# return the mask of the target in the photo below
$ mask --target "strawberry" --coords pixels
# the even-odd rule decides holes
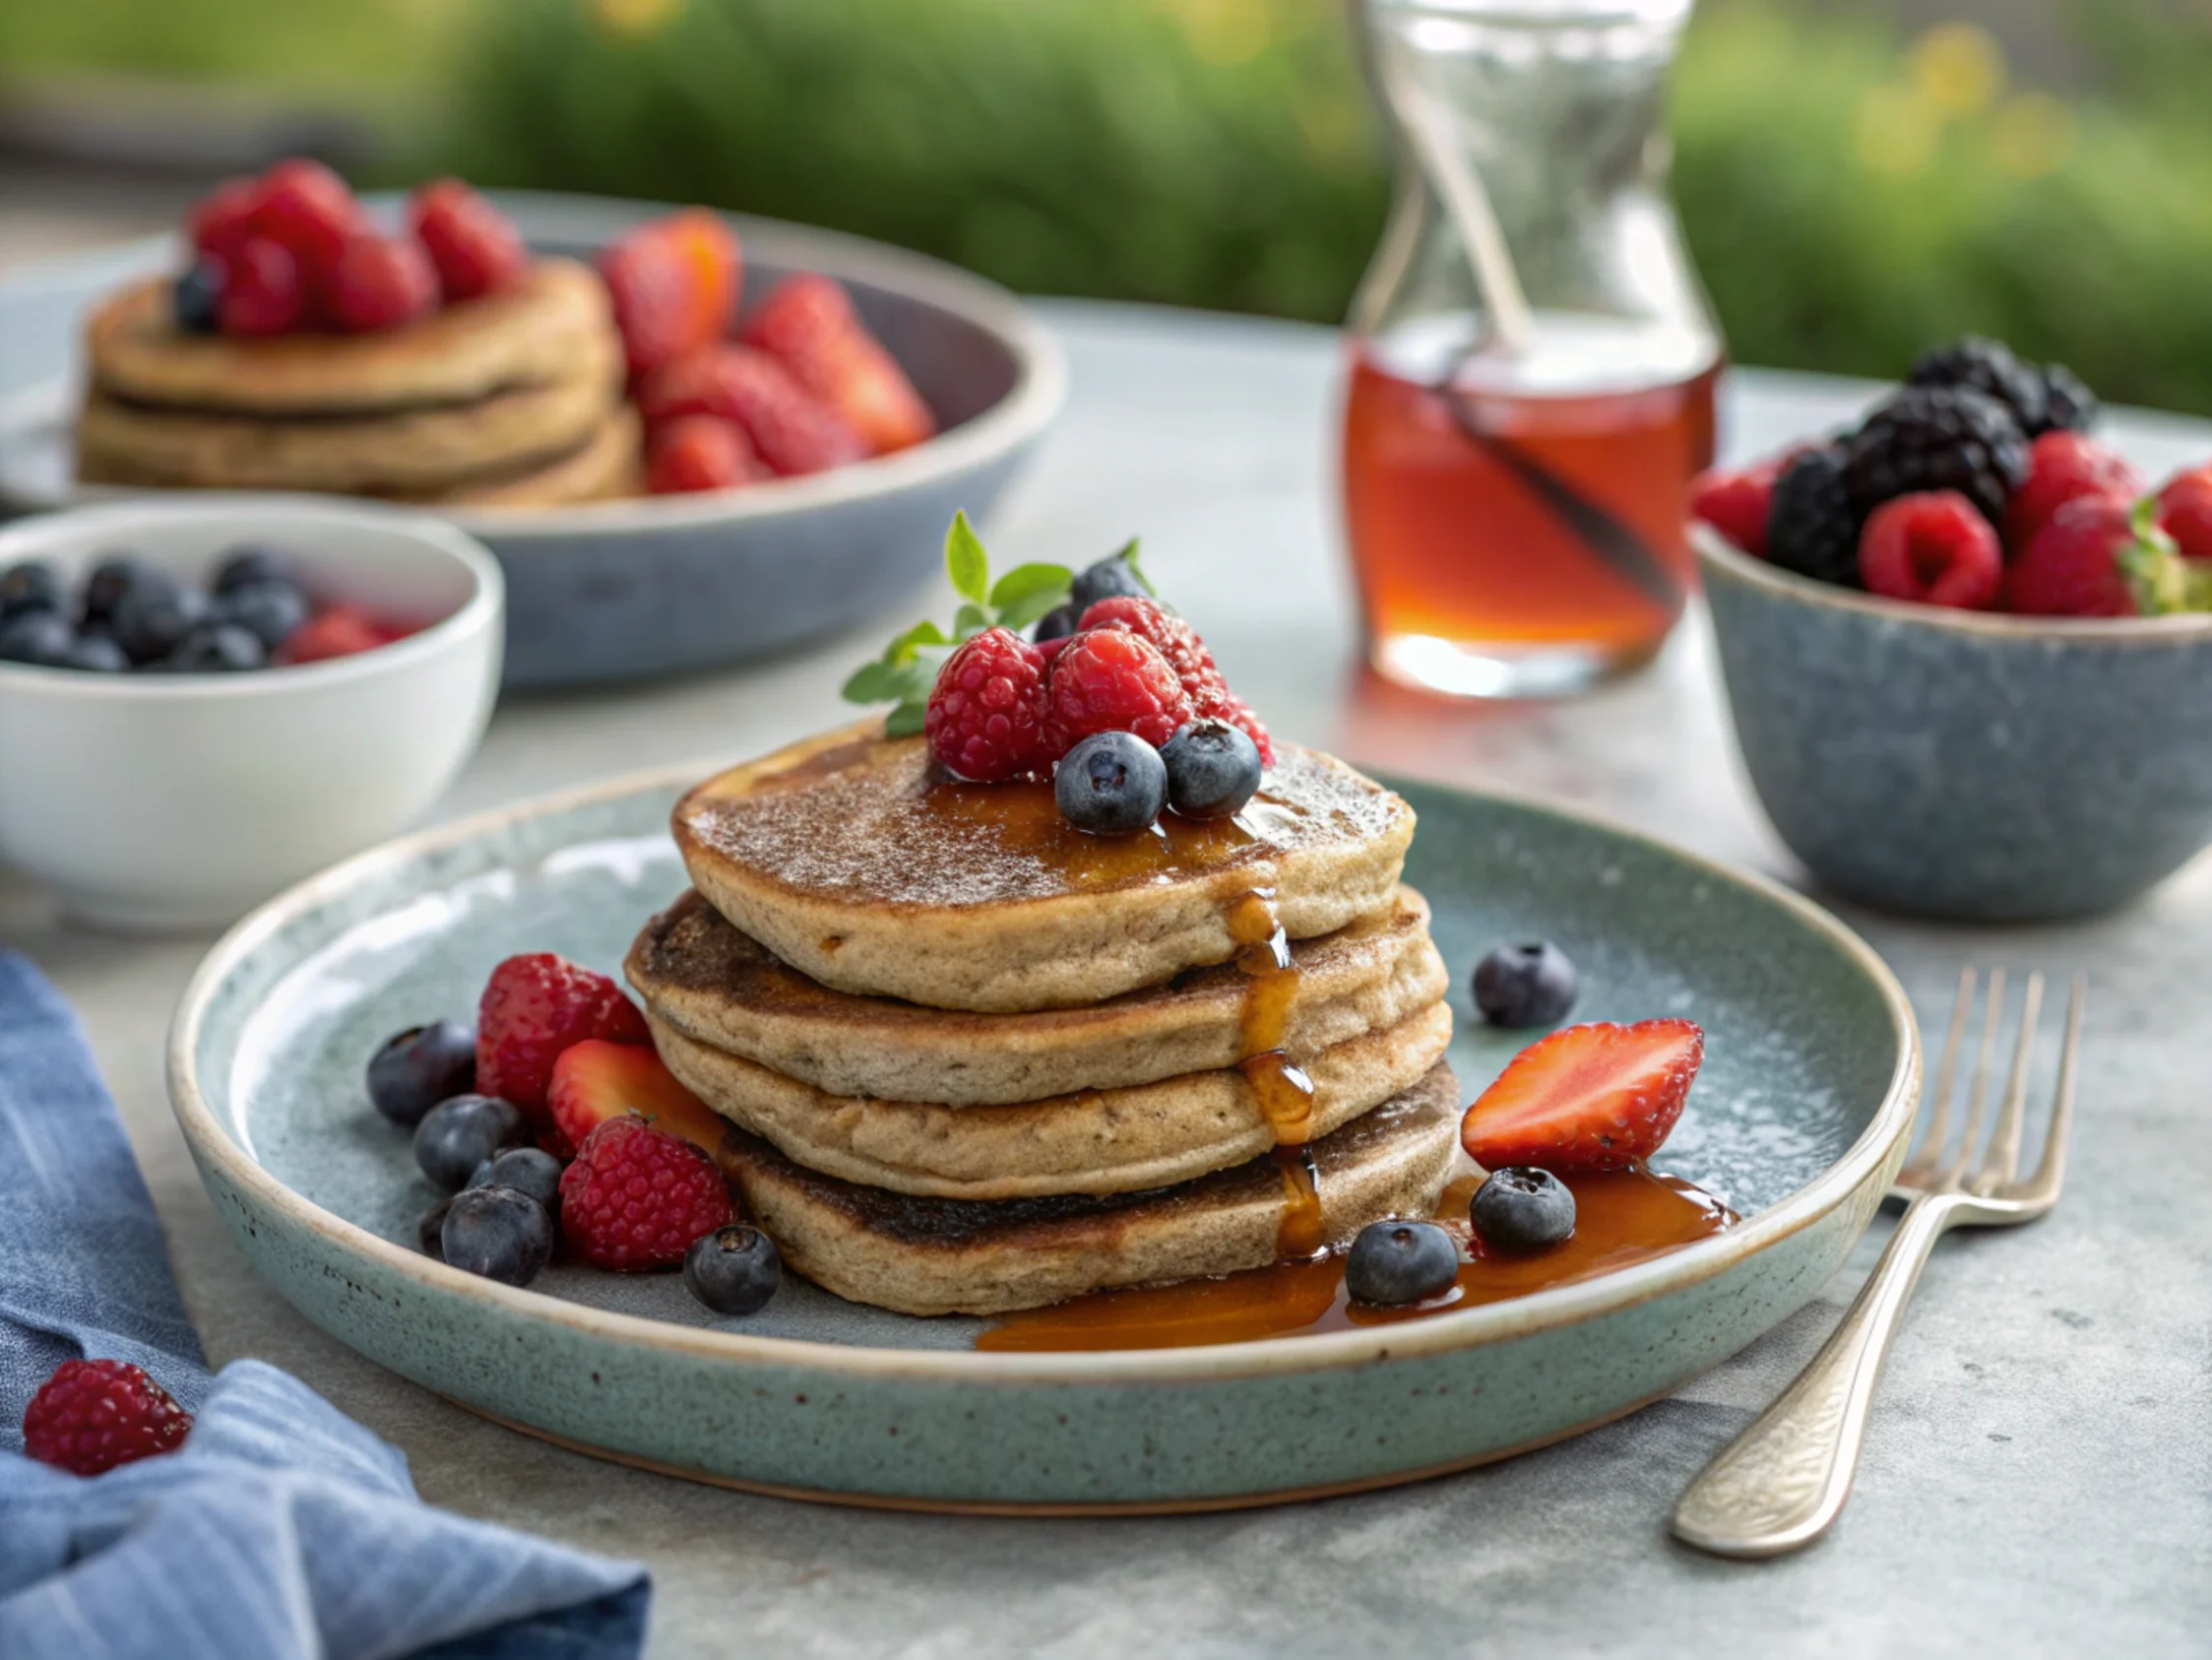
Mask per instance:
[[[800,384],[830,405],[858,435],[870,454],[885,454],[914,445],[933,435],[936,425],[934,416],[901,367],[859,320],[845,289],[832,279],[816,274],[799,274],[783,281],[744,322],[739,339],[776,356]]]
[[[2075,499],[2058,508],[2019,551],[2005,575],[2003,601],[2007,609],[2027,614],[2070,616],[2121,616],[2138,614],[2140,608],[2120,559],[2134,538],[2127,502],[2113,497],[2091,496]]]
[[[2124,458],[2074,430],[2052,430],[2037,437],[2032,445],[2030,475],[2007,501],[2001,526],[2005,547],[2016,557],[2060,506],[2084,496],[2110,496],[2128,502],[2144,492],[2144,479]]]
[[[773,478],[744,431],[735,421],[705,414],[685,415],[659,423],[649,434],[646,482],[651,493],[664,494],[721,489]]]
[[[514,956],[500,963],[490,976],[478,1006],[477,1090],[510,1102],[540,1127],[550,1123],[547,1094],[555,1064],[564,1050],[593,1038],[645,1046],[651,1039],[642,1015],[613,981],[549,952]]]
[[[743,278],[737,239],[719,216],[695,208],[634,229],[602,252],[599,265],[610,294],[632,379],[727,335]]]
[[[2158,495],[2158,525],[2173,538],[2183,557],[2197,561],[2212,561],[2212,466],[2179,474],[2163,486]]]
[[[1677,1121],[1702,1059],[1704,1034],[1697,1025],[1681,1019],[1654,1019],[1631,1025],[1593,1023],[1560,1029],[1521,1052],[1465,1114],[1460,1136],[1468,1153],[1486,1169],[1532,1165],[1554,1173],[1619,1169],[1654,1155]]]
[[[738,424],[761,459],[778,476],[800,476],[859,459],[865,453],[859,439],[834,411],[799,385],[776,359],[750,347],[722,343],[688,352],[656,368],[639,384],[636,402],[650,427],[690,415],[710,415]]]
[[[563,1050],[553,1066],[546,1097],[553,1130],[572,1148],[582,1146],[599,1123],[633,1114],[712,1154],[720,1147],[727,1123],[687,1090],[666,1067],[653,1048],[643,1045],[589,1039]]]
[[[285,637],[273,660],[280,665],[298,665],[326,661],[373,650],[400,637],[359,605],[340,604],[319,611]]]

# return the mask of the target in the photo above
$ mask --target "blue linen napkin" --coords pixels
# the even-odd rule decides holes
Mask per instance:
[[[392,1660],[409,1655],[437,1660],[617,1660],[642,1651],[650,1593],[647,1571],[424,1506],[416,1497],[403,1456],[287,1374],[256,1361],[236,1362],[212,1378],[170,1274],[156,1213],[73,1013],[27,960],[0,950],[0,1656],[21,1660],[159,1656],[163,1660]],[[116,1358],[140,1364],[197,1417],[183,1447],[87,1480],[23,1456],[21,1419],[32,1394],[62,1360]]]

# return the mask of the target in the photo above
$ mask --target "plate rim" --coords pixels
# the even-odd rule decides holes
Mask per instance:
[[[633,535],[770,520],[876,499],[914,486],[954,479],[1016,452],[1042,435],[1064,409],[1070,385],[1066,351],[1055,333],[1012,289],[937,257],[854,234],[762,216],[713,210],[767,252],[789,253],[790,262],[900,293],[974,324],[998,340],[1015,359],[1016,379],[1004,396],[968,421],[903,451],[735,492],[514,508],[418,506],[473,536],[553,543],[577,536]],[[148,264],[174,255],[178,237],[172,232],[35,261],[0,282],[0,288],[66,286],[75,267]],[[678,209],[679,204],[591,194],[515,190],[488,193],[537,216],[640,220]],[[35,498],[0,488],[0,500],[25,511],[58,511],[80,506],[240,493],[74,482],[60,497]],[[66,372],[0,395],[0,431],[67,421],[75,384]],[[370,193],[372,206],[400,200],[390,193]]]
[[[1923,1050],[1911,1001],[1889,966],[1854,929],[1817,903],[1775,880],[1591,813],[1516,791],[1477,790],[1405,776],[1403,784],[1528,810],[1638,843],[1776,905],[1837,948],[1875,986],[1897,1040],[1897,1057],[1883,1098],[1860,1137],[1812,1181],[1732,1230],[1588,1280],[1415,1321],[1334,1332],[1182,1348],[1030,1353],[850,1345],[684,1324],[601,1309],[468,1274],[327,1211],[282,1181],[225,1131],[200,1086],[194,1058],[207,1015],[220,986],[292,921],[372,876],[532,818],[573,811],[627,796],[680,791],[727,763],[720,758],[653,767],[535,797],[397,837],[313,874],[264,904],[225,931],[196,967],[170,1020],[164,1063],[172,1111],[206,1183],[213,1172],[283,1219],[433,1293],[477,1301],[489,1311],[565,1327],[576,1337],[737,1367],[799,1369],[822,1374],[944,1384],[1199,1382],[1339,1371],[1387,1361],[1430,1358],[1602,1318],[1714,1279],[1826,1217],[1861,1191],[1911,1130],[1919,1104]]]

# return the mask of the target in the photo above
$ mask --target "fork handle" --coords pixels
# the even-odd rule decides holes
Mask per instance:
[[[1731,1558],[1762,1559],[1800,1549],[1822,1535],[1839,1515],[1849,1496],[1876,1379],[1912,1290],[1933,1245],[1966,1201],[1958,1193],[1921,1194],[1907,1208],[1867,1281],[1830,1338],[1785,1392],[1706,1467],[1681,1496],[1672,1521],[1675,1536],[1699,1549]]]

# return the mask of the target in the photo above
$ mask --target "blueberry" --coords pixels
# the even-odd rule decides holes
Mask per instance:
[[[1491,1172],[1472,1200],[1470,1214],[1475,1231],[1485,1245],[1499,1252],[1531,1252],[1554,1246],[1573,1235],[1577,1207],[1572,1192],[1552,1174],[1533,1167],[1507,1167]]]
[[[201,592],[163,580],[139,583],[122,598],[113,614],[113,634],[133,663],[142,667],[166,659],[206,616],[210,604]]]
[[[470,1188],[452,1197],[441,1230],[442,1258],[450,1265],[514,1286],[527,1285],[549,1261],[553,1246],[553,1226],[545,1209],[528,1194],[504,1185]]]
[[[279,582],[290,586],[294,582],[288,562],[281,552],[264,544],[242,543],[229,550],[217,567],[210,585],[215,596],[222,597],[241,589],[269,582]]]
[[[418,1244],[423,1252],[439,1260],[443,1260],[442,1229],[445,1219],[452,1206],[452,1196],[440,1200],[432,1210],[419,1219],[417,1226]]]
[[[94,631],[81,634],[74,641],[61,666],[82,671],[100,673],[126,673],[132,668],[128,657],[112,637],[104,633]]]
[[[1047,612],[1037,622],[1033,634],[1033,641],[1040,643],[1071,635],[1076,629],[1079,612],[1072,604],[1065,604]]]
[[[1356,1238],[1346,1260],[1345,1283],[1352,1298],[1359,1303],[1393,1306],[1412,1304],[1436,1296],[1454,1284],[1459,1266],[1459,1252],[1450,1233],[1432,1222],[1385,1220],[1366,1225]]]
[[[240,627],[255,636],[265,650],[271,653],[309,617],[311,607],[305,596],[292,584],[280,580],[265,580],[218,591],[214,615],[221,621]]]
[[[766,1305],[778,1290],[782,1275],[781,1256],[772,1241],[756,1228],[735,1223],[702,1236],[691,1245],[683,1262],[683,1277],[687,1288],[702,1305],[722,1314],[742,1315],[753,1313]]]
[[[430,1181],[449,1191],[461,1188],[479,1164],[508,1148],[528,1143],[528,1125],[520,1110],[502,1099],[467,1093],[436,1105],[425,1114],[416,1127],[412,1144],[416,1163]]]
[[[1078,616],[1091,606],[1107,598],[1123,596],[1145,596],[1148,592],[1135,570],[1132,547],[1096,562],[1075,575],[1071,583],[1069,605]]]
[[[1059,761],[1054,778],[1055,798],[1060,813],[1073,827],[1095,834],[1115,835],[1137,832],[1154,823],[1168,800],[1168,774],[1158,750],[1131,733],[1111,731],[1095,734],[1076,743]]]
[[[268,667],[268,651],[256,635],[235,623],[211,621],[195,626],[163,661],[161,667],[172,673],[224,673],[258,670]]]
[[[1187,724],[1176,732],[1160,753],[1167,772],[1169,805],[1181,816],[1200,819],[1232,816],[1241,809],[1259,790],[1263,766],[1256,744],[1242,730],[1220,721],[1206,720]]]
[[[126,595],[135,589],[150,584],[166,585],[168,579],[127,554],[113,554],[103,558],[94,567],[85,584],[83,593],[82,621],[89,625],[110,623]]]
[[[1487,1021],[1500,1027],[1526,1028],[1557,1024],[1570,1011],[1578,991],[1578,974],[1566,955],[1548,941],[1496,947],[1480,962],[1472,979],[1475,1005]]]
[[[0,624],[0,661],[42,667],[65,667],[76,638],[70,623],[57,611],[40,610],[21,612]]]
[[[537,1147],[518,1147],[509,1149],[478,1165],[467,1183],[470,1189],[488,1185],[509,1187],[528,1195],[551,1215],[557,1209],[561,1165],[553,1156]]]
[[[412,1127],[438,1103],[473,1092],[475,1084],[475,1030],[472,1024],[442,1019],[428,1025],[409,1029],[390,1038],[374,1053],[365,1069],[368,1095],[376,1110],[394,1122]]]
[[[223,285],[223,272],[220,263],[203,258],[176,279],[172,287],[172,301],[177,327],[188,333],[213,334],[219,330],[219,306]]]
[[[32,612],[60,612],[63,607],[63,586],[54,568],[44,561],[31,560],[18,563],[0,574],[0,621]]]

